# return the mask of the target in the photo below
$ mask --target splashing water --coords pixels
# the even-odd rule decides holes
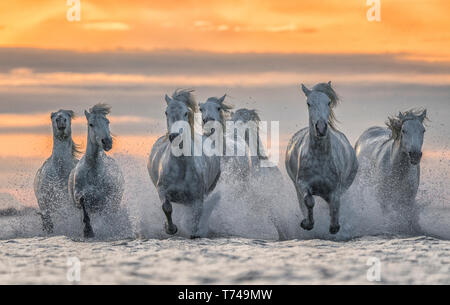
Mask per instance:
[[[329,220],[329,206],[321,199],[316,196],[315,218],[316,222],[313,231],[304,231],[299,226],[302,216],[293,186],[289,178],[273,175],[273,171],[264,171],[265,174],[252,177],[247,184],[243,184],[225,172],[214,191],[205,202],[206,217],[202,220],[202,230],[211,238],[230,236],[273,240],[306,239],[315,239],[346,240],[361,236],[387,234],[402,234],[395,225],[394,220],[384,216],[369,187],[357,178],[352,186],[342,198],[340,222],[342,230],[335,236],[328,234]],[[119,239],[129,237],[139,237],[163,239],[170,237],[163,231],[165,219],[157,193],[149,178],[146,167],[146,159],[133,157],[121,154],[114,154],[126,177],[126,188],[122,204],[122,209],[116,216],[93,217],[93,225],[99,239]],[[424,159],[422,166],[422,180],[416,202],[423,208],[420,219],[423,234],[443,239],[450,239],[449,209],[448,204],[450,196],[444,182],[448,180],[449,166],[448,159]],[[17,211],[8,216],[0,216],[0,239],[23,238],[44,235],[35,202],[26,202],[25,208],[11,196],[2,196],[0,210]],[[55,235],[63,235],[75,238],[81,238],[82,226],[80,211],[68,205],[67,209],[55,219]],[[174,221],[180,227],[177,236],[188,237],[190,229],[191,208],[174,203]],[[31,180],[32,174],[23,175],[23,179]]]

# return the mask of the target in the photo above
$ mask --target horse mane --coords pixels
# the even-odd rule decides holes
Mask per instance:
[[[336,124],[339,122],[336,117],[333,109],[335,108],[340,100],[339,96],[337,94],[331,84],[332,83],[320,83],[315,85],[312,89],[312,91],[317,91],[323,93],[327,95],[331,102],[330,107],[330,114],[328,119],[328,123],[329,125],[333,130],[337,130]]]
[[[232,118],[231,118],[234,122],[239,121],[247,122],[249,121],[260,122],[261,120],[257,111],[258,110],[253,109],[241,108],[232,114]]]
[[[110,106],[107,104],[101,103],[99,103],[93,106],[93,107],[89,109],[89,112],[95,114],[100,114],[105,116],[111,113],[111,106]]]
[[[194,96],[194,95],[191,93],[195,91],[192,89],[176,89],[172,95],[172,99],[177,100],[183,102],[193,113],[197,112],[198,106]]]
[[[174,91],[172,95],[172,99],[175,100],[179,101],[183,103],[187,106],[189,110],[188,119],[189,124],[191,127],[191,136],[194,137],[195,115],[194,117],[195,114],[198,110],[198,105],[193,94],[191,93],[195,91],[192,89],[178,89]]]
[[[411,109],[406,111],[402,112],[395,116],[390,116],[386,122],[386,126],[390,129],[392,134],[390,139],[397,140],[400,138],[401,132],[402,127],[405,122],[409,120],[419,120],[423,122],[429,120],[426,114],[426,109]]]
[[[81,154],[82,156],[81,145],[77,144],[76,144],[73,140],[72,138],[72,156],[76,158],[78,158]]]
[[[67,110],[61,109],[56,113],[62,112],[66,114],[71,118],[69,119],[73,119],[76,118],[75,112],[71,110]]]

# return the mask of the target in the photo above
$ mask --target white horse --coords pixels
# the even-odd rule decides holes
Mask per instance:
[[[312,230],[314,226],[313,210],[315,203],[313,196],[316,195],[321,197],[329,204],[331,220],[329,232],[335,235],[340,229],[339,219],[340,199],[342,195],[352,184],[357,172],[358,164],[354,150],[343,133],[339,132],[335,126],[335,119],[333,108],[338,104],[338,97],[330,83],[319,83],[310,90],[302,84],[302,89],[307,98],[307,103],[309,111],[309,128],[305,128],[297,132],[291,139],[287,147],[286,156],[286,169],[295,186],[301,210],[305,218],[301,223],[301,227],[306,230]]]
[[[405,217],[411,230],[416,231],[420,230],[418,222],[418,210],[415,200],[420,182],[420,163],[422,156],[422,147],[425,133],[424,122],[427,118],[426,110],[400,112],[397,117],[390,117],[386,124],[389,128],[373,127],[364,132],[358,140],[355,147],[362,173],[370,175],[374,182],[377,197],[384,213],[394,211]]]
[[[190,139],[194,143],[194,115],[197,109],[197,104],[190,90],[180,90],[173,93],[172,98],[165,96],[167,106],[166,111],[167,127],[168,131],[167,135],[160,137],[152,147],[147,167],[152,181],[158,192],[167,221],[165,228],[166,234],[175,235],[178,229],[172,220],[172,203],[177,203],[192,206],[193,212],[193,222],[191,238],[200,237],[200,221],[202,217],[204,200],[214,189],[220,176],[220,157],[202,154],[197,157],[194,153],[194,145],[190,145],[191,149],[190,154],[173,154],[173,149],[176,145],[181,148],[189,144],[178,141],[182,134],[172,131],[176,123],[183,122],[190,126]],[[184,129],[183,133],[189,132]]]
[[[86,152],[77,165],[71,172],[69,180],[69,190],[72,200],[76,207],[82,210],[84,226],[84,236],[88,238],[94,236],[94,232],[91,226],[89,213],[101,213],[105,211],[117,212],[120,206],[124,190],[124,178],[119,166],[114,159],[106,155],[105,151],[112,150],[113,142],[110,132],[109,121],[106,117],[110,112],[110,106],[103,104],[98,104],[91,108],[89,112],[85,111],[85,115],[88,123],[87,147]]]
[[[233,136],[226,128],[227,122],[230,118],[230,111],[233,107],[225,102],[225,95],[220,98],[212,97],[208,98],[206,102],[199,104],[200,111],[202,115],[202,119],[204,130],[204,134],[209,137],[217,136],[216,142],[220,142],[223,151],[219,152],[222,156],[221,158],[222,172],[226,172],[231,174],[231,177],[236,177],[244,180],[248,175],[252,166],[252,162],[250,152],[244,139]],[[214,127],[220,127],[222,133],[215,135],[213,134],[219,131]],[[230,156],[226,152],[231,152],[234,154]],[[210,123],[216,123],[220,126],[216,126]],[[219,145],[219,143],[215,143],[215,145]]]
[[[77,156],[79,153],[77,145],[72,141],[71,122],[74,117],[74,112],[70,110],[61,110],[51,114],[51,118],[53,130],[53,148],[51,157],[47,159],[40,169],[37,172],[34,182],[34,190],[40,210],[44,231],[50,234],[53,230],[52,214],[59,211],[62,207],[70,205],[70,199],[67,186],[69,177],[71,171],[76,165],[78,161]]]

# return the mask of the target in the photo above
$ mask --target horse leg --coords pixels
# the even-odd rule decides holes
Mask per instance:
[[[315,203],[314,204],[314,199],[310,193],[308,192],[307,191],[305,197],[302,192],[297,188],[296,189],[300,208],[304,217],[300,225],[304,230],[312,230],[314,226],[313,208]]]
[[[42,220],[43,226],[44,231],[48,234],[52,234],[54,229],[53,223],[51,218],[50,213],[46,212],[40,214]]]
[[[329,202],[330,214],[331,220],[329,230],[330,234],[336,234],[339,232],[340,228],[339,220],[340,202],[340,198],[337,196],[332,196],[331,200]]]
[[[404,214],[406,215],[407,222],[409,227],[409,231],[414,234],[422,234],[423,231],[419,223],[420,217],[420,210],[416,203],[415,199],[412,199],[410,204],[408,205],[407,209]]]
[[[192,232],[190,238],[193,239],[200,238],[200,231],[199,233],[200,227],[200,222],[203,210],[203,201],[201,200],[195,200],[193,204],[193,223]]]
[[[162,207],[162,208],[167,219],[167,221],[165,225],[165,230],[167,234],[172,235],[176,234],[178,230],[176,225],[173,223],[172,218],[172,214],[173,208],[172,210],[172,205],[169,200],[165,199],[163,204]]]
[[[84,232],[84,237],[87,238],[92,238],[95,236],[91,225],[90,222],[90,218],[88,214],[87,213],[85,206],[85,201],[83,197],[80,198],[80,203],[83,213]]]

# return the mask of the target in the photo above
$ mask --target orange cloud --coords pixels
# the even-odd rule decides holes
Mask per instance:
[[[106,86],[129,85],[176,85],[185,87],[198,86],[251,86],[255,87],[262,86],[296,85],[301,80],[307,83],[317,83],[324,79],[332,79],[336,82],[343,83],[384,83],[440,85],[450,85],[450,73],[359,73],[343,72],[317,73],[305,72],[301,73],[291,72],[270,72],[248,73],[217,73],[212,75],[186,74],[153,75],[133,74],[82,73],[57,72],[53,73],[36,73],[27,69],[16,69],[8,73],[0,74],[0,88],[17,87],[68,86],[85,86],[102,84]]]
[[[367,7],[365,0],[329,0],[323,1],[277,0],[221,1],[217,0],[199,1],[167,1],[163,0],[147,1],[129,0],[125,1],[81,0],[81,22],[67,22],[66,17],[67,7],[64,0],[19,0],[15,1],[3,1],[0,5],[0,19],[4,27],[0,32],[0,46],[21,46],[83,50],[94,50],[124,48],[129,49],[189,49],[226,52],[296,52],[319,53],[365,53],[406,52],[429,58],[449,59],[450,41],[448,34],[450,23],[447,14],[450,10],[450,2],[442,0],[405,1],[381,0],[381,22],[368,22],[366,18]]]

